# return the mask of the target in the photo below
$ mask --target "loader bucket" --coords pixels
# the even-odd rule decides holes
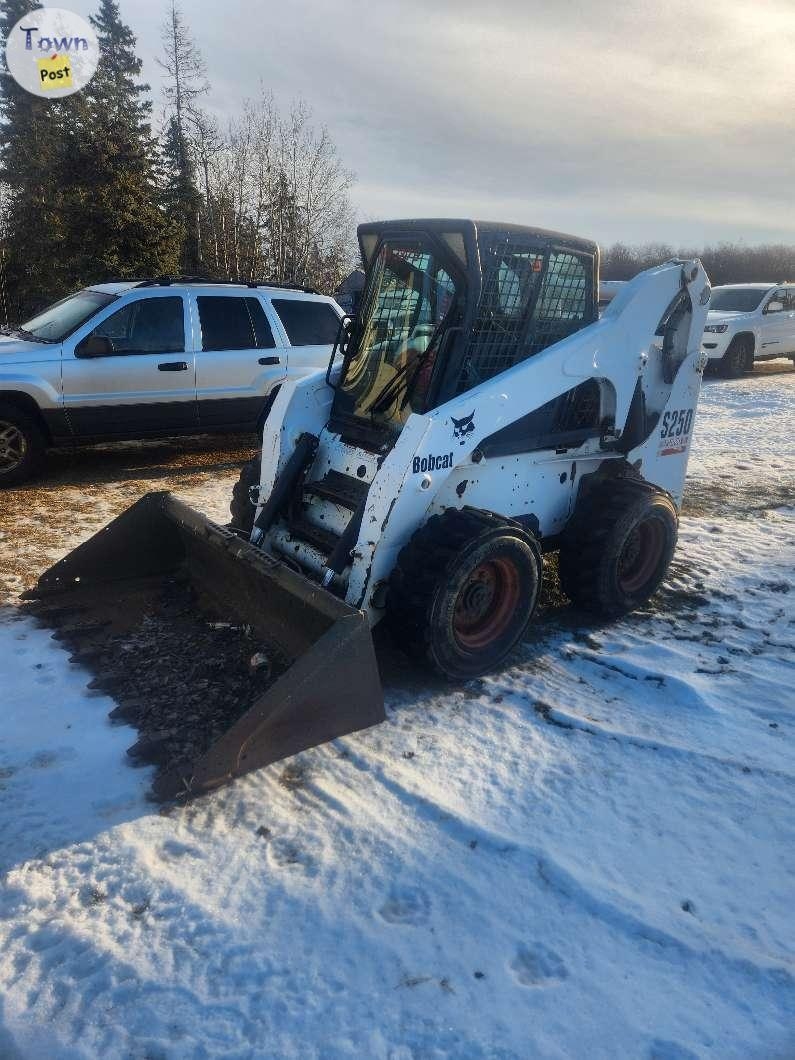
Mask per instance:
[[[119,705],[110,716],[136,724],[142,737],[129,753],[160,767],[152,789],[160,800],[199,794],[219,786],[234,777],[384,720],[383,698],[371,636],[365,615],[287,566],[189,508],[167,492],[150,493],[42,575],[25,605],[73,651],[73,659],[98,673],[91,686],[113,695]]]

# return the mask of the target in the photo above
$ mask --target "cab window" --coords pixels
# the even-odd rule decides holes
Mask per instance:
[[[596,319],[592,257],[554,248],[545,255],[543,248],[495,236],[492,245],[483,247],[483,287],[478,314],[468,346],[458,390],[463,392],[537,353]]]

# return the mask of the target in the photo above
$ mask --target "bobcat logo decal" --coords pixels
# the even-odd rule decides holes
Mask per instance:
[[[463,446],[465,444],[466,436],[475,431],[474,421],[475,409],[470,415],[460,419],[450,416],[454,426],[453,437],[459,440],[459,444]]]

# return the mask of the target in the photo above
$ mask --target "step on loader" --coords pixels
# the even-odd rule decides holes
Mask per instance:
[[[383,619],[397,644],[414,658],[454,682],[475,678],[501,665],[528,631],[538,603],[545,554],[556,552],[562,587],[576,607],[609,617],[627,613],[653,596],[671,562],[704,362],[699,346],[711,288],[699,261],[668,261],[625,284],[600,316],[598,311],[599,257],[595,243],[545,230],[467,220],[411,220],[364,224],[357,231],[367,277],[357,317],[344,321],[326,373],[283,382],[264,426],[261,456],[243,470],[232,499],[230,528],[218,527],[167,494],[150,494],[40,577],[31,605],[98,676],[95,684],[118,700],[114,716],[135,723],[142,734],[132,754],[160,765],[154,792],[164,798],[202,793],[240,774],[384,719],[382,695],[370,630]]]

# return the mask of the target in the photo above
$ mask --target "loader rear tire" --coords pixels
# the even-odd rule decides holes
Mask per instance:
[[[466,508],[432,516],[401,551],[390,579],[386,611],[388,625],[397,644],[412,658],[429,665],[446,679],[458,681],[481,676],[499,665],[522,637],[536,609],[542,578],[542,563],[539,545],[527,530],[516,523],[478,509]]]
[[[628,478],[608,481],[585,497],[564,534],[559,557],[559,571],[563,591],[577,607],[609,617],[617,617],[634,609],[649,599],[658,589],[666,573],[676,546],[678,523],[677,509],[670,496],[644,480]]]
[[[231,528],[246,538],[250,536],[257,507],[251,503],[250,490],[259,483],[260,477],[261,454],[259,452],[255,458],[243,465],[239,478],[233,489],[232,498],[230,504]]]

